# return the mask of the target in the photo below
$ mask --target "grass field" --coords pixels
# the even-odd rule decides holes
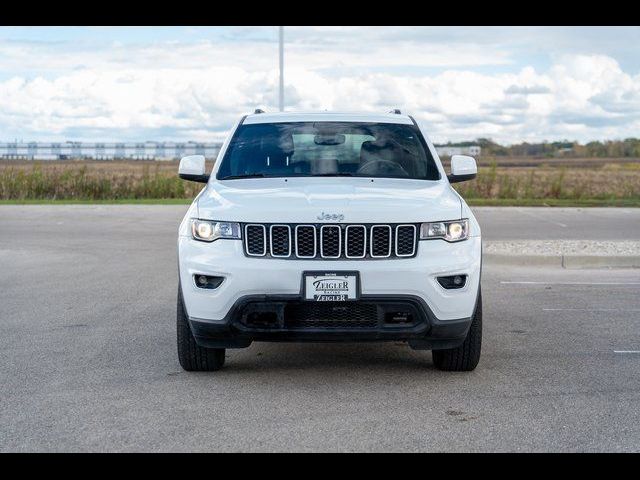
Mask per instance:
[[[640,159],[586,159],[480,158],[478,178],[472,181],[458,184],[454,187],[473,205],[538,205],[561,206],[640,206]],[[177,162],[131,161],[58,161],[42,162],[5,160],[0,163],[0,203],[186,203],[198,193],[203,185],[182,180],[177,177]]]

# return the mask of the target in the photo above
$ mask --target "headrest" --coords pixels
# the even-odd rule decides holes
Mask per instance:
[[[261,142],[260,147],[262,152],[270,154],[278,153],[286,155],[292,155],[294,148],[292,134],[275,129],[273,131],[261,137]]]

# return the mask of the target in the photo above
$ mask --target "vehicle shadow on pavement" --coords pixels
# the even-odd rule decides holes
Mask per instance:
[[[266,370],[294,371],[302,368],[309,370],[345,369],[371,372],[396,370],[404,372],[432,370],[437,371],[433,364],[430,351],[413,351],[406,344],[398,342],[364,344],[360,343],[254,343],[250,348],[241,350],[227,350],[227,360],[223,371],[236,373]]]

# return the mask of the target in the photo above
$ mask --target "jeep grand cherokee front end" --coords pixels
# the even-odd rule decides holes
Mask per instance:
[[[480,358],[482,313],[480,288],[481,260],[481,230],[471,210],[449,183],[475,178],[477,168],[472,157],[453,156],[451,174],[447,176],[432,144],[411,117],[399,114],[282,113],[274,114],[257,113],[242,118],[223,145],[210,175],[206,173],[203,156],[191,156],[181,159],[180,177],[207,183],[188,210],[179,228],[178,355],[185,370],[217,370],[223,366],[226,348],[243,348],[255,341],[405,341],[411,348],[432,350],[435,365],[442,370],[473,370]]]

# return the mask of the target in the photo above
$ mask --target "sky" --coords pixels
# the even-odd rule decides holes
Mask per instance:
[[[568,140],[586,141],[640,137],[640,27],[286,27],[285,32],[285,109],[291,111],[343,110],[385,112],[396,107],[417,117],[432,140],[439,143],[487,137],[504,144],[541,141]],[[278,104],[278,27],[0,27],[0,141],[221,141],[239,117],[258,108],[275,112]]]

